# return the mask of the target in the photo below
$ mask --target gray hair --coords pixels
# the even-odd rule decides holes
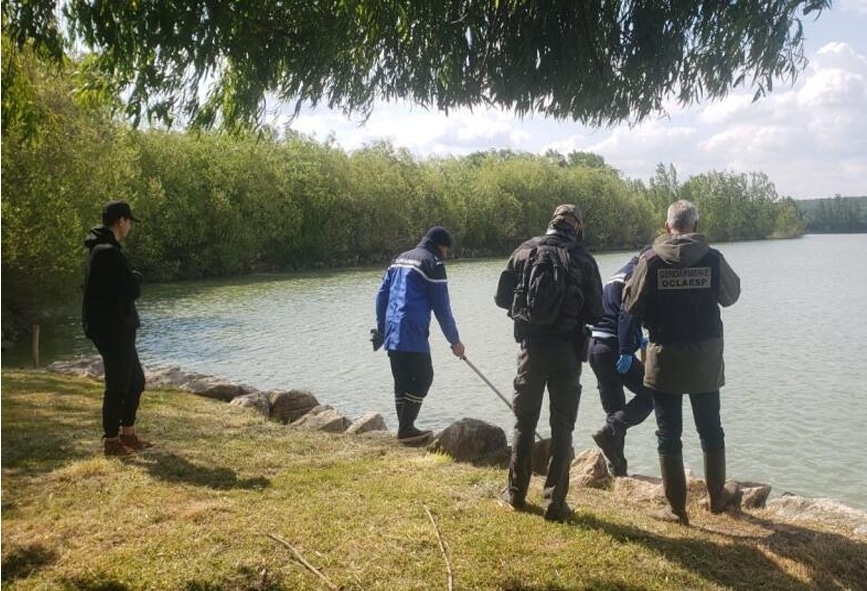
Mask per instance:
[[[695,226],[699,219],[699,214],[694,204],[686,200],[678,200],[670,205],[667,211],[667,224],[672,228],[681,231],[691,231]]]

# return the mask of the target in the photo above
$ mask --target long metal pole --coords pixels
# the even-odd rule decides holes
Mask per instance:
[[[473,371],[488,385],[509,408],[509,409],[514,411],[512,405],[505,397],[479,370],[466,356],[462,357],[462,358]],[[543,439],[538,432],[535,432],[537,439],[541,440]]]

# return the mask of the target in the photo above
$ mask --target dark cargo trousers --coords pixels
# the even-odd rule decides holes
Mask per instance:
[[[524,341],[519,346],[517,375],[514,382],[513,410],[516,418],[509,472],[509,495],[518,502],[525,499],[530,480],[535,429],[539,418],[546,384],[549,392],[550,424],[552,437],[547,477],[544,484],[543,503],[547,513],[557,514],[564,506],[569,486],[569,468],[573,458],[572,435],[576,420],[581,392],[580,378],[581,362],[574,344],[564,340]]]

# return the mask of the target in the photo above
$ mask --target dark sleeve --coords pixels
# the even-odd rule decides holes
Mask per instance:
[[[123,254],[116,248],[107,248],[95,253],[91,262],[90,279],[92,291],[104,300],[120,296],[127,301],[136,301],[140,295],[140,282],[130,268]]]
[[[584,322],[587,324],[593,324],[599,321],[604,315],[603,296],[602,280],[595,260],[590,255],[586,260],[586,265],[583,289],[584,295]]]
[[[495,295],[495,304],[499,307],[507,310],[511,309],[514,297],[514,293],[518,283],[518,277],[514,268],[514,255],[509,260],[506,267],[501,273],[498,282],[497,289]]]
[[[385,320],[389,299],[391,280],[391,268],[389,268],[384,275],[376,297],[376,325],[381,334],[385,335]]]
[[[623,283],[617,282],[610,287],[614,290],[614,295],[620,303],[620,309],[618,317],[618,336],[619,352],[622,354],[632,354],[640,346],[641,332],[641,317],[628,313],[624,308],[622,303]]]

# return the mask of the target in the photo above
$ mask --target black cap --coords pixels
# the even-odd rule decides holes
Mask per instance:
[[[133,216],[130,206],[127,202],[119,200],[112,200],[105,204],[102,211],[102,218],[103,224],[107,226],[112,224],[117,220],[121,218],[126,218],[136,222],[141,221]]]
[[[451,248],[452,244],[452,238],[449,232],[443,226],[434,226],[429,229],[426,234],[425,237],[431,240],[435,245]]]

